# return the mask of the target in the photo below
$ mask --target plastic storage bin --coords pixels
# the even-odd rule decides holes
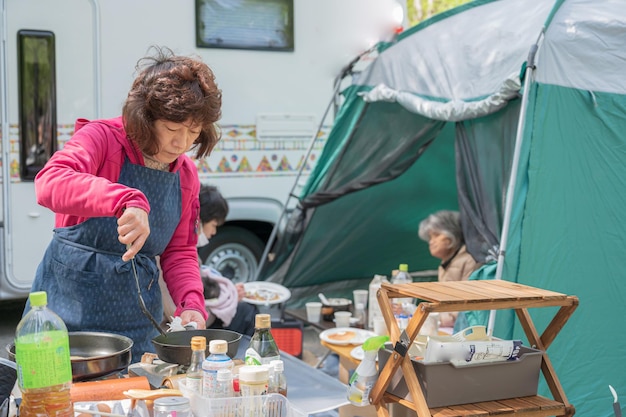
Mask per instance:
[[[184,380],[179,383],[179,388],[185,397],[190,398],[191,410],[194,417],[306,417],[306,415],[293,407],[289,402],[287,398],[282,395],[273,393],[265,395],[246,397],[216,398],[208,398],[191,391],[187,388]]]
[[[426,364],[415,360],[411,361],[417,377],[425,396],[426,402],[430,408],[453,405],[536,395],[542,358],[542,351],[522,346],[519,360],[466,365],[458,367],[450,363],[438,363]],[[413,401],[400,368],[399,367],[387,388],[387,392],[399,397]],[[379,369],[383,369],[392,353],[392,346],[388,344],[379,351]]]

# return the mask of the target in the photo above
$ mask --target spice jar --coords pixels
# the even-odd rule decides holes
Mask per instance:
[[[156,399],[153,404],[154,412],[154,417],[192,417],[191,414],[190,403],[188,398],[179,396],[169,396]]]
[[[262,396],[267,394],[269,379],[269,368],[264,365],[257,366],[252,365],[248,366],[243,366],[239,368],[239,384],[242,400],[242,415],[248,417],[261,417],[266,416],[265,403]]]

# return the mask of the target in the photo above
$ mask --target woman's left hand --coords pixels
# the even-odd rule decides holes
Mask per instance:
[[[197,322],[197,329],[206,329],[206,323],[201,313],[195,310],[185,310],[180,313],[181,323],[184,326],[191,322]]]

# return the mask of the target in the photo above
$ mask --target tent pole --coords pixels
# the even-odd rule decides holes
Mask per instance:
[[[495,278],[497,280],[501,280],[504,261],[505,257],[513,203],[514,192],[516,184],[520,156],[523,139],[524,127],[527,109],[528,99],[533,73],[536,68],[535,63],[535,58],[538,47],[539,41],[543,35],[545,29],[542,30],[536,43],[532,45],[528,55],[527,64],[524,75],[524,86],[520,111],[516,133],[516,137],[509,181],[507,188],[503,222]],[[495,322],[496,311],[491,309],[489,317],[487,329],[488,334],[492,335]]]

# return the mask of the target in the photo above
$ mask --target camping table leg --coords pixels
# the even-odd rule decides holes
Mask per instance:
[[[377,412],[379,417],[389,416],[386,407],[379,406],[385,391],[397,369],[401,367],[414,402],[418,416],[428,416],[430,412],[420,385],[414,372],[408,351],[423,324],[426,320],[430,311],[427,307],[427,303],[421,303],[414,313],[405,330],[401,333],[391,308],[390,298],[395,298],[402,295],[391,292],[379,290],[377,292],[377,298],[394,346],[394,352],[380,373],[379,377],[370,394],[370,403],[376,405]]]
[[[564,391],[562,386],[556,376],[556,372],[554,369],[547,353],[548,348],[556,336],[578,306],[578,299],[575,297],[570,297],[574,302],[570,305],[561,307],[550,323],[545,329],[540,338],[528,311],[526,308],[519,309],[515,309],[516,314],[521,325],[528,339],[530,344],[543,352],[543,357],[541,369],[547,384],[555,400],[563,403],[569,406],[569,402]],[[568,415],[573,415],[572,407],[568,407]]]

